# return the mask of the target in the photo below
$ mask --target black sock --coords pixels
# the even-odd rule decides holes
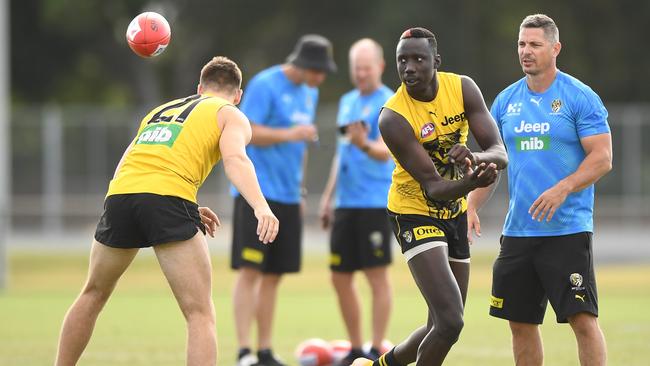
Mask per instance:
[[[251,353],[251,349],[247,347],[243,347],[239,349],[238,354],[238,359],[240,359],[244,356]]]

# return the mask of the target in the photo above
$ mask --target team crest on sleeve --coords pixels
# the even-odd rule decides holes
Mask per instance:
[[[403,232],[401,236],[407,243],[411,243],[412,239],[413,239],[412,234],[413,233],[409,230]]]
[[[558,113],[560,110],[562,106],[562,102],[560,99],[556,99],[552,101],[551,106],[553,113]]]

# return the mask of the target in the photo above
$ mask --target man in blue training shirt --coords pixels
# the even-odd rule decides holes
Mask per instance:
[[[231,267],[239,270],[233,297],[234,316],[239,347],[238,365],[247,366],[254,363],[260,366],[284,365],[271,352],[272,322],[278,287],[282,274],[296,272],[300,270],[302,218],[300,206],[303,198],[303,176],[306,159],[306,143],[318,140],[317,130],[313,124],[318,100],[318,87],[325,79],[327,74],[336,70],[330,41],[318,35],[304,35],[299,41],[285,64],[273,66],[257,74],[247,85],[240,108],[252,123],[252,138],[247,153],[254,165],[263,195],[280,221],[281,228],[273,245],[265,245],[256,238],[253,210],[237,192],[233,192],[235,197]],[[251,354],[250,329],[254,319],[257,325],[258,348],[257,359]]]
[[[508,87],[497,96],[491,110],[507,148],[509,161],[508,169],[510,202],[504,226],[500,253],[494,265],[490,315],[508,320],[512,331],[513,353],[517,365],[543,365],[543,347],[538,325],[542,323],[547,302],[551,303],[559,323],[570,323],[576,337],[581,365],[606,365],[606,347],[604,337],[597,320],[598,312],[597,294],[592,255],[594,183],[611,170],[612,152],[611,136],[607,120],[608,113],[599,97],[585,84],[556,68],[556,60],[561,48],[558,28],[552,19],[545,15],[537,14],[525,18],[520,27],[518,43],[519,61],[526,76]],[[481,235],[477,212],[490,195],[493,186],[471,192],[468,205],[468,238],[472,230]]]
[[[394,165],[389,152],[381,137],[378,124],[378,118],[382,105],[395,93],[383,84],[381,78],[385,65],[382,48],[376,41],[366,38],[354,43],[350,48],[349,57],[351,79],[356,88],[342,96],[340,100],[337,122],[339,132],[336,155],[333,160],[330,176],[321,200],[320,216],[323,229],[332,228],[330,243],[330,267],[332,271],[332,280],[351,345],[351,352],[340,361],[340,365],[350,365],[356,358],[367,356],[362,350],[361,311],[359,296],[353,281],[354,271],[362,270],[372,290],[372,344],[368,356],[373,359],[378,357],[387,327],[392,303],[388,267],[391,262],[391,229],[386,214],[387,197]],[[334,195],[336,211],[332,212],[332,199]]]

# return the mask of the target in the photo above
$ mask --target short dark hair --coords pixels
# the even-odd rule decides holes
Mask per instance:
[[[428,41],[431,51],[435,56],[437,49],[437,41],[435,35],[429,30],[425,28],[421,27],[413,27],[415,28],[410,28],[403,32],[400,38],[400,40],[412,38],[424,38]]]
[[[543,29],[545,37],[551,42],[555,43],[559,41],[559,30],[553,19],[548,16],[544,14],[532,14],[534,15],[529,15],[524,18],[520,26],[520,30],[523,28],[539,28]]]
[[[228,58],[223,56],[218,56],[213,58],[201,69],[200,83],[202,87],[211,89],[220,90],[230,93],[232,93],[240,89],[242,80],[242,75],[241,71],[236,63]]]

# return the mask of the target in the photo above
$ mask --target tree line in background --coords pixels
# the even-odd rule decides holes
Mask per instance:
[[[550,15],[559,26],[563,49],[558,62],[559,67],[589,84],[607,102],[641,102],[650,100],[650,93],[646,87],[650,79],[650,69],[646,64],[650,56],[650,48],[645,48],[650,1],[556,0],[534,1],[428,0],[396,1],[392,0],[328,1],[285,0],[269,1],[237,0],[211,1],[187,0],[175,1],[111,0],[15,0],[10,3],[11,37],[11,88],[13,103],[101,104],[114,106],[153,105],[161,100],[194,93],[200,68],[213,55],[225,55],[240,63],[246,81],[261,69],[284,61],[301,34],[318,32],[332,40],[339,71],[321,87],[321,100],[333,102],[349,88],[347,52],[350,45],[360,37],[372,37],[384,46],[387,65],[384,81],[392,88],[398,85],[394,59],[395,46],[402,31],[411,26],[424,26],[436,33],[443,62],[441,69],[469,75],[480,85],[487,100],[491,101],[500,90],[522,76],[516,53],[518,26],[525,15],[540,12]],[[130,20],[141,11],[160,11],[172,26],[172,42],[164,54],[155,59],[141,59],[131,52],[125,42],[125,31]]]

